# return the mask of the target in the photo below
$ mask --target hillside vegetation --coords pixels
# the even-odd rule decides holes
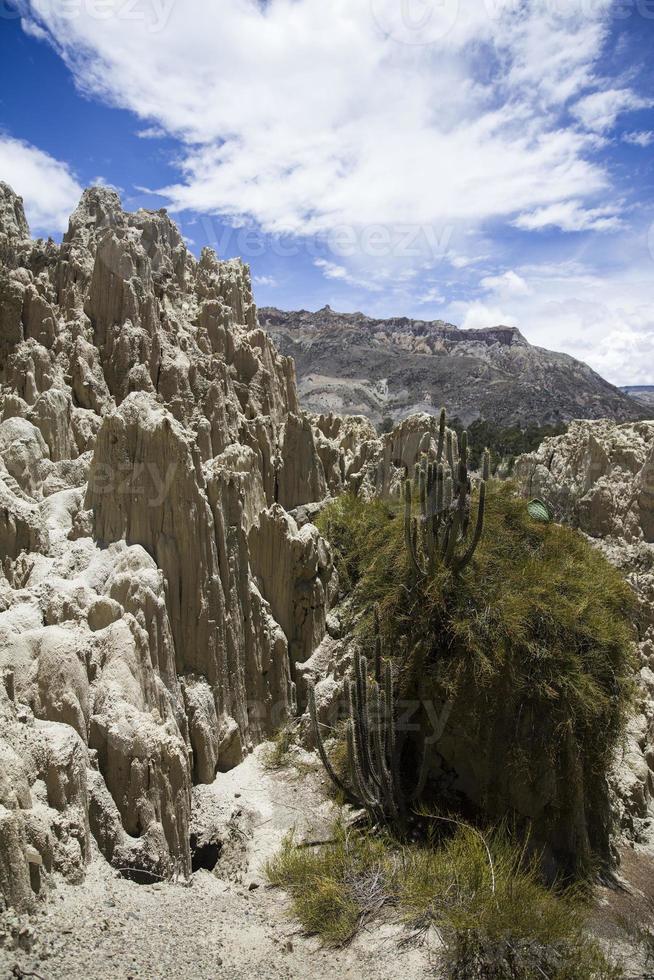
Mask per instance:
[[[627,716],[632,682],[633,593],[617,571],[577,532],[558,525],[535,523],[509,485],[491,481],[487,495],[484,535],[468,569],[457,576],[441,563],[425,580],[415,576],[405,547],[403,522],[396,502],[371,501],[344,495],[321,513],[320,529],[334,547],[352,624],[366,653],[373,655],[372,611],[377,604],[385,654],[393,660],[402,696],[440,707],[450,702],[452,714],[435,748],[432,793],[447,792],[449,804],[471,806],[486,819],[502,819],[508,813],[530,828],[557,866],[572,870],[589,864],[595,856],[608,859],[610,830],[606,777]],[[428,733],[430,721],[423,715],[422,727]]]

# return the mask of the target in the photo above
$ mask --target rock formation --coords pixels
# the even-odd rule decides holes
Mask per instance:
[[[129,874],[184,875],[190,872],[191,787],[236,766],[254,746],[306,705],[306,676],[323,677],[319,710],[327,719],[349,657],[338,642],[340,623],[330,611],[338,585],[330,550],[311,521],[324,499],[348,488],[364,496],[395,495],[427,432],[434,436],[438,422],[430,412],[410,417],[380,440],[367,418],[305,414],[298,405],[293,362],[278,353],[259,323],[247,267],[236,261],[222,262],[208,249],[196,261],[164,211],[125,213],[115,192],[98,187],[85,192],[61,244],[30,240],[21,200],[0,183],[0,902],[28,911],[56,873],[78,881],[95,851]],[[651,557],[654,423],[617,427],[579,422],[567,436],[519,463],[520,480],[584,529],[629,547],[629,563]],[[652,790],[650,766],[654,761],[650,703],[637,721],[623,796],[631,796],[643,822]],[[654,698],[654,624],[643,625],[643,691]],[[651,566],[630,569],[653,598]]]
[[[501,425],[550,424],[578,418],[610,418],[623,421],[647,416],[647,406],[606,382],[586,365],[567,355],[532,346],[516,328],[492,325],[485,329],[461,329],[444,321],[422,321],[401,317],[379,320],[359,313],[341,314],[327,307],[315,312],[262,308],[258,315],[280,351],[295,358],[301,404],[317,413],[363,414],[376,424],[389,416],[395,423],[414,413],[438,414],[444,404],[450,418],[459,417],[466,426],[479,417]]]
[[[189,829],[191,786],[232,767],[296,710],[295,662],[308,659],[321,640],[336,581],[329,549],[310,522],[299,527],[288,511],[339,490],[355,460],[357,440],[323,433],[298,407],[292,361],[279,355],[258,324],[247,267],[236,261],[221,262],[207,249],[197,262],[164,211],[125,213],[115,192],[97,187],[85,192],[61,244],[31,240],[20,198],[0,183],[0,821],[0,900],[27,909],[54,871],[78,879],[95,846],[117,867],[183,874],[190,870]]]

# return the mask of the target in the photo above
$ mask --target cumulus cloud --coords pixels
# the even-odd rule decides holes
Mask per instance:
[[[525,280],[513,270],[509,270],[500,275],[483,277],[480,283],[481,287],[487,291],[495,293],[501,296],[520,296],[529,294],[530,288]]]
[[[605,36],[610,0],[568,0],[562,11],[540,0],[446,1],[426,5],[425,18],[409,18],[397,0],[275,0],[263,4],[254,0],[176,0],[154,32],[152,18],[126,15],[135,5],[113,0],[101,5],[113,15],[93,16],[87,3],[78,6],[75,17],[50,0],[23,0],[24,15],[51,39],[73,72],[79,88],[136,113],[147,125],[141,134],[162,130],[182,141],[181,180],[160,190],[173,208],[215,212],[231,218],[254,218],[267,232],[326,233],[336,226],[411,223],[445,230],[453,225],[472,226],[576,199],[587,200],[607,187],[608,175],[593,156],[594,141],[574,127],[560,125],[563,106],[590,87]],[[494,64],[492,75],[478,74],[482,64]]]
[[[327,280],[368,292],[370,304],[383,316],[392,304],[401,312],[454,295],[447,316],[464,326],[518,325],[530,340],[573,352],[620,383],[646,381],[653,335],[648,310],[654,308],[651,265],[636,285],[616,272],[617,262],[604,262],[608,276],[579,270],[556,254],[556,264],[531,268],[498,253],[507,247],[500,230],[509,223],[523,232],[586,232],[596,256],[624,234],[628,213],[602,154],[623,114],[650,104],[623,81],[607,80],[604,48],[612,27],[612,0],[566,0],[565,4],[528,0],[445,0],[415,5],[389,0],[154,0],[137,4],[120,0],[102,0],[103,17],[93,16],[94,3],[60,4],[47,0],[19,0],[27,30],[50,41],[70,68],[80,91],[137,114],[141,138],[174,137],[179,179],[158,191],[173,209],[221,215],[229,224],[331,244],[344,235],[355,243],[351,255],[333,248],[314,264]],[[382,255],[362,245],[382,229],[391,240]],[[653,133],[639,130],[620,137],[635,146],[651,145]],[[537,236],[544,253],[550,235]],[[419,242],[417,256],[405,250]]]
[[[433,304],[442,304],[445,302],[445,298],[442,294],[438,287],[431,287],[418,297],[418,302],[420,305]]]
[[[316,258],[313,263],[316,268],[320,269],[325,278],[340,281],[356,287],[360,287],[372,291],[376,291],[381,288],[379,284],[358,278],[350,273],[346,267],[322,258]]]
[[[471,302],[455,302],[450,306],[454,321],[459,323],[462,329],[478,329],[501,325],[508,326],[517,326],[517,318],[502,308],[495,306],[490,306],[481,301],[476,300]]]
[[[529,292],[502,297],[502,306],[488,305],[478,300],[470,302],[461,301],[451,304],[447,314],[455,321],[472,328],[493,326],[501,323],[517,326],[530,342],[554,350],[565,351],[585,362],[615,385],[654,384],[654,284],[649,263],[621,269],[616,265],[612,271],[597,275],[575,262],[556,264],[536,264],[517,269],[517,274],[528,283]]]
[[[29,143],[0,134],[0,178],[10,185],[16,193],[23,197],[27,219],[34,234],[49,234],[60,232],[66,229],[69,216],[79,201],[82,189],[67,165]]]
[[[166,137],[166,132],[163,128],[156,126],[150,126],[141,129],[136,132],[137,136],[142,139],[158,139]]]

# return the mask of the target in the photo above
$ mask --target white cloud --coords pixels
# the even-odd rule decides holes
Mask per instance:
[[[610,0],[568,0],[563,6],[535,0],[446,0],[430,9],[433,16],[416,32],[393,0],[282,0],[212,0],[176,0],[156,34],[145,18],[127,20],[127,3],[114,0],[114,16],[92,17],[87,4],[78,5],[74,18],[51,0],[22,1],[41,30],[46,28],[83,90],[136,113],[148,124],[141,134],[162,130],[182,140],[181,180],[162,191],[173,206],[256,220],[267,232],[326,233],[341,225],[355,226],[413,224],[444,231],[455,224],[468,227],[573,200],[589,201],[608,186],[608,174],[594,158],[594,139],[561,122],[561,106],[590,87],[605,36]],[[492,75],[479,75],[481,64],[493,64]]]
[[[564,351],[585,362],[615,385],[638,384],[654,384],[654,283],[652,259],[641,257],[636,263],[635,254],[629,254],[625,268],[612,263],[612,268],[600,275],[590,272],[574,261],[539,265],[535,264],[516,270],[528,282],[532,291],[526,294],[503,298],[501,307],[487,306],[480,301],[452,303],[447,311],[450,318],[466,327],[482,327],[504,323],[517,326],[531,343],[553,350]],[[630,247],[625,241],[615,244],[616,256]]]
[[[165,130],[163,128],[156,126],[150,126],[145,128],[141,129],[136,132],[137,137],[144,139],[158,139],[163,138],[167,135]]]
[[[601,251],[619,246],[628,212],[600,155],[620,114],[642,107],[645,100],[620,81],[598,76],[612,23],[613,0],[443,0],[425,8],[429,15],[421,28],[401,14],[407,6],[387,0],[174,0],[156,31],[146,19],[126,18],[126,0],[102,0],[114,13],[101,18],[90,15],[91,4],[76,4],[76,16],[66,15],[72,4],[21,0],[36,33],[45,31],[70,68],[80,90],[138,114],[141,138],[175,137],[179,180],[161,191],[173,208],[220,214],[238,227],[253,222],[265,232],[323,236],[328,243],[344,228],[356,244],[354,252],[314,261],[327,280],[368,292],[369,305],[385,316],[389,306],[419,316],[423,302],[441,302],[438,287],[459,298],[480,285],[480,299],[450,302],[447,318],[466,327],[518,325],[530,340],[581,356],[617,383],[654,382],[651,310],[654,306],[651,265],[643,266],[637,280],[620,270],[618,251],[609,262]],[[538,236],[538,249],[551,263],[520,265],[496,230],[508,221],[524,231],[590,232],[564,255],[547,252],[548,235]],[[366,230],[386,229],[392,244],[384,256],[365,249]],[[395,243],[405,241],[403,228],[414,231],[420,254],[396,258]],[[622,138],[638,146],[651,145],[650,132],[635,132]],[[457,282],[444,282],[443,268]]]
[[[322,258],[316,258],[313,263],[316,268],[320,269],[323,275],[329,279],[341,281],[350,285],[363,288],[372,291],[377,291],[381,288],[378,283],[372,282],[358,278],[350,273],[346,267]]]
[[[52,234],[66,229],[69,216],[79,201],[82,189],[66,164],[28,143],[0,134],[0,178],[9,184],[16,193],[23,197],[27,219],[33,233]]]
[[[454,302],[450,307],[454,322],[458,322],[462,329],[478,329],[501,325],[508,326],[517,326],[517,318],[502,308],[489,306],[479,300],[472,302]]]
[[[461,269],[465,268],[470,265],[474,261],[468,257],[454,254],[449,257],[450,264],[456,269]]]
[[[608,90],[591,93],[578,101],[573,111],[587,129],[600,133],[611,130],[620,114],[651,106],[653,101],[641,97],[629,89],[608,89]]]
[[[422,305],[429,304],[442,304],[445,302],[445,298],[437,287],[433,287],[428,289],[425,293],[418,297],[418,303]]]
[[[584,208],[578,200],[569,200],[556,203],[521,214],[513,222],[516,227],[526,230],[539,230],[549,227],[556,227],[566,232],[589,231],[611,231],[619,229],[622,225],[622,221],[615,213],[615,208],[608,206],[593,208]]]
[[[124,194],[124,188],[111,182],[104,176],[100,175],[93,178],[89,181],[89,186],[94,186],[103,187],[114,191],[120,195]]]
[[[489,276],[482,278],[480,284],[485,290],[495,293],[500,296],[517,296],[528,295],[531,291],[529,285],[522,277],[512,270],[509,270],[500,275],[494,276]]]
[[[260,275],[254,277],[253,281],[254,285],[265,287],[273,288],[278,286],[279,284],[277,280],[274,277],[266,275]]]
[[[623,134],[622,138],[624,142],[641,147],[645,148],[654,143],[654,131],[648,130],[650,131],[636,131]]]

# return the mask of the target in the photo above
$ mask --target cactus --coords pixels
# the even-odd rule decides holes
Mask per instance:
[[[368,662],[358,651],[354,658],[354,678],[347,683],[348,700],[347,739],[349,785],[337,775],[328,757],[318,722],[314,684],[309,684],[309,710],[314,739],[327,774],[335,785],[353,805],[366,810],[374,823],[388,825],[401,835],[406,832],[407,818],[407,804],[421,793],[426,780],[428,761],[424,743],[415,786],[410,794],[405,794],[400,777],[400,759],[402,745],[396,733],[394,687],[390,661],[382,662],[382,647],[379,626],[379,611],[375,607],[374,616],[375,638],[375,679],[368,678]]]
[[[487,449],[484,455],[476,518],[473,530],[469,535],[471,511],[471,483],[468,471],[468,447],[467,432],[462,433],[460,446],[455,432],[446,429],[446,414],[443,408],[440,413],[438,443],[435,462],[429,459],[430,443],[421,442],[421,459],[416,463],[414,481],[407,477],[403,487],[404,505],[405,543],[414,570],[421,579],[433,573],[439,560],[458,574],[470,563],[483,532],[486,491],[486,483],[490,474],[490,457]],[[413,500],[416,495],[419,501],[420,517],[413,517]]]
[[[548,506],[543,501],[538,498],[535,498],[528,503],[527,508],[529,515],[537,522],[547,524],[552,522],[552,514]]]

